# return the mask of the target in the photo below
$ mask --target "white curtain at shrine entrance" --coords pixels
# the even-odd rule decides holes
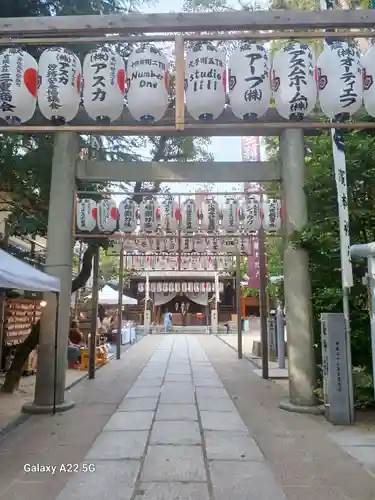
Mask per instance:
[[[178,294],[175,292],[154,292],[154,305],[159,306],[163,305],[169,302],[175,298]],[[182,297],[185,296],[192,301],[200,305],[205,306],[208,304],[208,292],[199,293],[189,292],[185,292]]]
[[[156,306],[160,306],[165,304],[169,302],[175,298],[177,294],[176,292],[170,292],[172,293],[166,292],[155,292],[154,295],[154,305]]]
[[[203,306],[206,306],[208,303],[208,294],[207,292],[199,293],[192,293],[188,292],[184,294],[188,297],[191,301]]]

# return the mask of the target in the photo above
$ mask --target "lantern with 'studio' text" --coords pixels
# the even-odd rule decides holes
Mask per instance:
[[[271,97],[270,76],[270,67],[268,53],[263,45],[246,42],[242,42],[239,47],[234,50],[230,57],[229,64],[229,97],[232,111],[235,116],[241,119],[248,121],[265,115],[268,109]]]
[[[83,65],[83,101],[86,112],[92,119],[99,123],[109,123],[118,119],[123,111],[124,101],[125,75],[125,65],[123,60],[118,54],[107,47],[104,47],[90,51],[86,56]]]
[[[185,66],[185,85],[186,107],[189,114],[196,120],[213,120],[218,118],[224,110],[225,102],[226,75],[225,68],[225,56],[223,52],[219,50],[210,42],[198,42],[194,46],[186,55]]]
[[[168,90],[169,84],[168,61],[161,51],[153,46],[142,46],[131,53],[127,62],[127,102],[128,108],[133,118],[140,122],[149,123],[159,122],[164,116],[168,106]]]
[[[64,124],[71,121],[77,114],[80,102],[81,94],[81,64],[77,56],[72,52],[64,48],[58,47],[45,50],[41,55],[39,61],[38,96],[38,102],[39,108],[43,116],[56,124]]]
[[[13,124],[17,125],[26,122],[31,119],[36,109],[37,95],[38,65],[34,58],[26,52],[18,49],[13,48],[4,50],[0,54],[0,117],[9,124]]]

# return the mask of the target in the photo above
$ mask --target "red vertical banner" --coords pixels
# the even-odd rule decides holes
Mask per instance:
[[[248,254],[248,284],[249,288],[256,289],[260,289],[259,255],[259,243],[257,235],[250,238],[250,246]],[[260,161],[260,138],[257,136],[241,137],[241,153],[242,161]],[[250,195],[253,190],[259,192],[260,186],[257,184],[246,182],[244,184],[244,191]]]

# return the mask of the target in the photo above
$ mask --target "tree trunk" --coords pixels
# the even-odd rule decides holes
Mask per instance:
[[[32,328],[31,332],[24,342],[17,346],[13,360],[9,369],[6,374],[4,382],[1,388],[1,392],[6,393],[12,393],[19,387],[19,383],[23,372],[23,367],[28,358],[29,354],[37,347],[39,341],[40,321],[38,321]],[[82,266],[79,274],[72,282],[72,294],[84,286],[90,277],[92,269],[92,262],[97,244],[90,244],[83,255]]]

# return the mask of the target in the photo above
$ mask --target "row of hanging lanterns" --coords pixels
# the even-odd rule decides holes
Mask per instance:
[[[112,233],[118,229],[128,235],[138,230],[147,233],[155,233],[159,231],[173,233],[180,230],[187,234],[224,232],[229,235],[240,231],[246,233],[257,231],[262,227],[268,232],[277,232],[281,229],[282,212],[280,200],[267,198],[262,200],[259,196],[253,196],[249,199],[241,200],[228,197],[220,208],[218,201],[206,199],[199,209],[194,199],[188,199],[179,206],[177,202],[172,199],[165,200],[160,204],[153,200],[144,200],[139,205],[131,198],[124,199],[118,207],[114,199],[103,199],[98,202],[91,199],[81,199],[77,200],[76,225],[79,232],[92,232],[96,230],[105,233]]]
[[[188,293],[210,293],[215,291],[215,286],[213,282],[154,282],[153,280],[150,284],[150,291],[154,293],[174,293],[172,292],[181,293],[179,292]],[[137,288],[139,293],[144,293],[146,288],[145,283],[143,282],[139,282]],[[221,281],[219,284],[219,292],[224,292],[224,285]]]
[[[291,41],[280,49],[272,59],[263,45],[249,42],[242,42],[230,55],[227,73],[225,53],[209,42],[199,42],[187,53],[185,61],[185,95],[187,111],[195,120],[215,120],[224,111],[227,92],[232,111],[239,119],[250,120],[265,116],[273,94],[277,111],[286,119],[299,120],[311,113],[318,101],[324,114],[330,118],[345,114],[349,116],[358,111],[363,102],[368,113],[375,117],[375,47],[371,48],[362,58],[357,48],[347,42],[339,41],[326,45],[316,62],[308,44]],[[50,48],[42,52],[38,62],[28,53],[19,49],[6,49],[0,53],[0,117],[9,123],[17,124],[29,121],[35,113],[37,102],[42,116],[59,124],[70,122],[77,114],[82,101],[88,116],[97,122],[110,123],[120,118],[126,97],[129,112],[136,121],[151,123],[161,121],[168,107],[169,97],[169,62],[161,51],[153,46],[143,46],[133,51],[128,58],[126,72],[124,59],[109,47],[105,46],[90,51],[84,58],[83,65],[74,53],[64,48]]]
[[[133,253],[130,255],[127,251],[125,261],[126,269],[137,271],[149,271],[153,270],[162,271],[172,271],[176,270],[193,271],[213,271],[226,272],[232,269],[234,265],[233,255],[221,254],[216,255],[204,253],[186,254],[187,253],[177,254],[171,254],[166,252],[162,253]]]

